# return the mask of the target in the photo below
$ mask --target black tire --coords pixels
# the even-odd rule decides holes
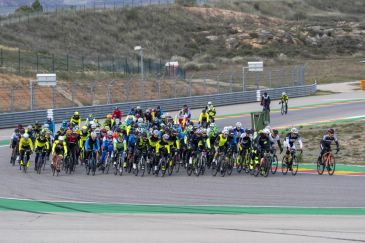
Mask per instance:
[[[182,161],[181,160],[177,160],[175,157],[175,166],[174,167],[175,173],[179,173],[180,167],[180,163],[182,163]]]
[[[105,173],[108,174],[110,169],[111,164],[112,164],[111,158],[109,155],[107,163],[105,170]]]
[[[333,157],[331,153],[330,157],[330,161],[328,161],[327,168],[328,173],[331,177],[334,174],[336,165],[334,155]]]
[[[271,172],[272,174],[276,174],[278,167],[278,159],[276,155],[273,155],[272,160],[271,168]]]
[[[193,159],[193,168],[194,174],[195,176],[199,176],[200,175],[201,167],[201,163],[200,165],[201,161],[196,157],[198,156],[194,156]]]
[[[166,165],[166,163],[165,158],[161,158],[160,161],[160,166],[161,176],[164,177],[166,173],[166,168],[167,170]]]
[[[281,115],[284,115],[285,113],[285,106],[283,102],[281,105]]]
[[[321,161],[318,161],[317,159],[317,173],[320,175],[322,175],[324,171],[326,163],[326,160],[325,155],[327,155],[327,153],[323,155],[321,159]]]
[[[54,177],[56,169],[54,165],[52,163],[51,166],[52,174]]]
[[[283,159],[282,160],[282,164],[281,168],[283,176],[284,175],[286,175],[288,171],[288,164],[289,164],[287,155],[284,155]]]
[[[219,168],[216,162],[212,162],[211,165],[211,172],[212,176],[216,176],[218,172],[218,168]]]
[[[172,160],[168,162],[168,166],[167,171],[168,169],[168,175],[171,176],[174,170],[174,168],[175,164],[173,160]]]
[[[207,157],[205,156],[201,156],[201,173],[199,174],[204,175],[205,173],[207,162]]]
[[[260,171],[260,164],[259,163],[255,163],[253,167],[252,174],[256,177],[259,175]]]
[[[227,174],[230,175],[232,174],[234,164],[237,160],[237,157],[234,153],[231,158],[228,158],[227,170]]]
[[[220,168],[218,169],[220,169],[220,173],[221,177],[224,177],[226,173],[227,167],[227,162],[225,161],[226,160],[221,158],[220,160],[221,160],[219,164],[220,164]]]
[[[139,169],[141,173],[141,177],[143,177],[145,173],[146,167],[146,159],[143,157],[145,156],[141,156],[139,163],[138,162]]]
[[[296,156],[294,156],[292,162],[291,166],[292,168],[292,175],[295,176],[297,174],[299,165],[298,160]]]
[[[44,162],[45,158],[41,157],[39,161],[38,162],[37,168],[36,169],[38,174],[41,174],[42,169]]]
[[[187,171],[187,175],[190,176],[191,176],[191,175],[193,171],[193,163],[190,164],[188,161],[186,171]]]

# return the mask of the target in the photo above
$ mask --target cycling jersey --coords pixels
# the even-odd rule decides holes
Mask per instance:
[[[52,149],[52,153],[61,154],[67,154],[67,149],[66,142],[61,142],[58,140],[56,140],[53,145]]]
[[[75,124],[80,127],[81,123],[81,118],[82,117],[73,115],[70,120],[70,124],[71,123]]]
[[[288,95],[282,95],[281,98],[281,102],[288,102],[288,98],[289,100]]]
[[[223,137],[223,134],[220,134],[217,138],[215,142],[215,144],[219,146],[220,147],[226,146],[227,145],[228,137]]]
[[[139,150],[145,149],[147,148],[149,143],[148,139],[145,140],[141,137],[139,137],[137,141],[136,145]]]
[[[338,142],[337,137],[338,136],[334,135],[331,137],[328,135],[324,135],[321,141],[321,145],[324,147],[330,147],[333,142],[335,143],[337,147],[339,146]]]
[[[170,154],[171,152],[171,144],[169,142],[165,142],[163,140],[159,141],[156,145],[156,154],[160,152],[159,151],[163,149],[163,150],[166,149],[167,153]]]
[[[26,141],[23,136],[20,140],[19,147],[19,152],[20,150],[24,150],[31,149],[29,150],[33,151],[33,143],[31,139],[29,137]]]
[[[124,150],[125,152],[127,149],[126,139],[124,138],[123,137],[123,141],[120,142],[118,139],[114,139],[113,142],[114,151],[115,150],[120,151]]]
[[[35,144],[35,149],[41,148],[40,149],[46,148],[44,149],[48,150],[49,148],[49,143],[47,139],[45,138],[43,139],[37,138]]]
[[[156,148],[157,143],[159,142],[159,138],[157,137],[151,136],[153,137],[151,137],[147,140],[149,140],[149,145],[154,148]]]
[[[201,113],[199,119],[199,121],[200,123],[204,121],[205,122],[207,122],[209,119],[209,115],[206,113]]]
[[[241,136],[240,143],[240,147],[241,151],[243,149],[249,149],[251,147],[252,143],[252,141],[250,137],[245,135],[246,134],[241,134],[245,136]]]
[[[285,138],[285,142],[287,147],[291,148],[295,148],[294,144],[296,140],[297,142],[298,140],[299,146],[300,144],[300,149],[304,148],[303,147],[303,144],[300,136],[298,135],[294,135],[293,137],[292,133],[288,133]]]
[[[86,140],[85,145],[85,151],[91,150],[95,150],[99,151],[100,149],[100,143],[98,138],[94,139],[93,139],[90,137]]]

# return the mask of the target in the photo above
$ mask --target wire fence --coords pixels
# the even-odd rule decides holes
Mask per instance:
[[[171,72],[169,69],[177,68],[176,75],[183,76],[185,75],[183,70],[174,66],[166,65],[167,61],[161,59],[157,60],[153,60],[148,58],[143,58],[143,65],[140,56],[136,55],[134,58],[126,57],[102,57],[98,56],[95,58],[82,56],[78,57],[66,54],[67,55],[62,56],[51,54],[44,54],[18,50],[10,50],[0,49],[0,69],[10,72],[23,73],[40,73],[77,72],[99,72],[116,73],[124,75],[136,74],[141,72],[143,66],[144,75],[152,76],[160,75],[165,72]]]
[[[228,93],[261,89],[266,89],[284,87],[299,86],[304,85],[305,73],[304,65],[276,68],[265,68],[263,72],[251,72],[247,71],[243,72],[211,73],[188,73],[185,78],[175,75],[173,76],[164,74],[157,77],[144,77],[137,75],[132,75],[124,79],[120,79],[96,81],[59,81],[55,87],[40,86],[34,82],[17,82],[15,80],[8,84],[4,84],[0,86],[0,112],[9,112],[35,110],[51,108],[77,107],[91,105],[107,104],[146,100],[152,100],[181,97]]]

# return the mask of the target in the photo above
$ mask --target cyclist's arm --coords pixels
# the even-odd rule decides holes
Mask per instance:
[[[50,146],[50,144],[48,140],[47,139],[45,146],[46,146],[46,150],[49,150]]]
[[[64,146],[64,155],[68,154],[67,153],[67,146],[64,142],[63,148]]]
[[[300,146],[301,151],[303,149],[303,145],[302,140],[299,136],[298,141],[299,144]]]
[[[54,154],[56,145],[56,142],[55,142],[52,147],[52,154]]]
[[[180,149],[180,141],[177,136],[176,141],[176,145],[177,149]]]
[[[211,147],[210,140],[209,136],[206,141],[207,148],[210,149]]]

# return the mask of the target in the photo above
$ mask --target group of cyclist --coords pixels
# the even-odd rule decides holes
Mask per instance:
[[[288,155],[295,147],[295,143],[299,143],[299,149],[303,152],[303,144],[297,128],[292,128],[290,132],[286,134],[282,144],[278,130],[268,127],[259,131],[243,128],[241,123],[237,122],[234,126],[228,126],[220,129],[215,122],[216,110],[211,101],[201,112],[198,122],[191,121],[191,112],[188,106],[184,105],[174,118],[167,113],[163,112],[160,106],[143,110],[138,106],[130,110],[124,120],[121,111],[117,106],[102,123],[91,114],[83,122],[80,114],[76,111],[69,120],[65,120],[61,123],[61,127],[56,131],[54,121],[49,117],[44,124],[36,123],[25,127],[18,125],[11,138],[11,147],[17,151],[16,161],[21,165],[29,167],[29,157],[35,151],[35,170],[41,158],[48,157],[52,158],[51,168],[60,173],[62,162],[67,158],[72,163],[71,172],[79,162],[90,168],[90,161],[94,160],[96,164],[94,170],[98,168],[104,171],[110,161],[114,167],[121,169],[131,168],[135,169],[139,166],[139,159],[144,156],[149,163],[141,166],[149,166],[153,174],[157,175],[161,171],[165,172],[168,167],[175,166],[177,162],[187,168],[194,166],[194,158],[203,152],[207,154],[205,166],[209,167],[218,164],[221,153],[230,156],[235,155],[236,160],[232,166],[237,166],[242,158],[249,154],[251,164],[244,164],[245,170],[250,170],[256,161],[260,161],[264,157],[266,152],[271,152],[279,148],[281,154],[285,148]],[[329,129],[328,134],[324,136],[321,142],[321,157],[325,151],[329,150],[332,142],[336,143],[338,151],[338,142],[333,129]],[[122,164],[118,165],[118,158],[122,158]],[[167,163],[161,165],[161,159]]]

